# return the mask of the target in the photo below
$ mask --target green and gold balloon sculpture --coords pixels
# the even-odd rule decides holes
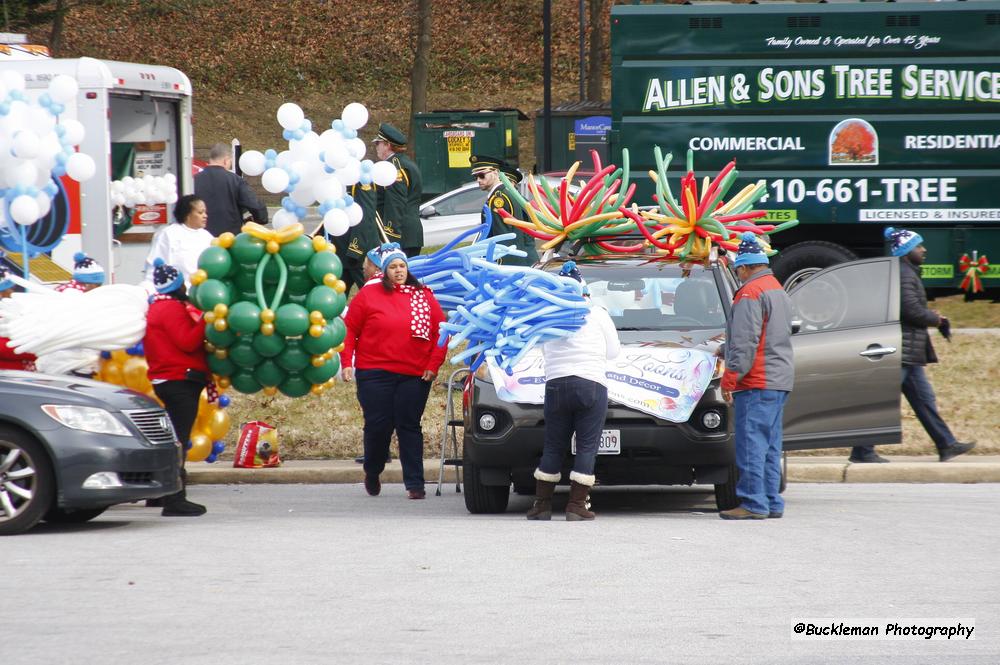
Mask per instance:
[[[309,238],[299,222],[274,230],[252,222],[244,225],[239,235],[223,234],[199,256],[198,269],[191,277],[190,301],[205,313],[208,362],[221,387],[231,386],[239,392],[273,394],[278,391],[290,397],[301,397],[310,392],[320,393],[331,384],[340,367],[338,357],[347,330],[340,316],[346,304],[345,283],[340,280],[342,265],[331,244],[321,237]]]

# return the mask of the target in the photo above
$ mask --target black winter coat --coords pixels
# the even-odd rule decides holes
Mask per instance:
[[[194,177],[194,194],[205,202],[208,215],[207,230],[217,237],[225,232],[240,233],[243,222],[243,211],[249,211],[256,222],[263,224],[268,223],[268,212],[266,206],[262,204],[244,179],[218,165],[209,165]]]
[[[904,257],[900,261],[900,285],[901,301],[900,314],[902,338],[902,365],[924,365],[938,361],[927,330],[928,326],[938,326],[941,318],[928,308],[926,292],[920,276],[920,269]]]

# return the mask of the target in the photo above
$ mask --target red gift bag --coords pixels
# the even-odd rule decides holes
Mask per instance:
[[[242,425],[239,439],[234,454],[234,468],[263,468],[280,466],[281,462],[278,452],[277,437],[277,432],[274,427],[262,421],[251,421]]]

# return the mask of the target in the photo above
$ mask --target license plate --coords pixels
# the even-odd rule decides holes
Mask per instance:
[[[598,450],[598,455],[619,455],[621,452],[621,439],[620,430],[603,430],[600,439]],[[571,454],[575,455],[577,453],[576,446],[576,436],[574,434],[571,440]]]

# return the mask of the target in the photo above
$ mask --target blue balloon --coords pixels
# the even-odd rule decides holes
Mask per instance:
[[[44,192],[51,197],[55,197],[59,192],[59,188],[54,181],[50,180],[43,189]]]
[[[10,105],[7,101],[3,101],[5,102],[0,103],[0,116],[5,116],[9,114],[10,110]]]
[[[289,141],[293,139],[294,138],[294,134],[292,130],[285,129],[282,133],[282,136],[284,140]]]
[[[342,133],[345,139],[352,139],[357,138],[358,134],[356,130],[349,128],[345,128]]]
[[[289,212],[294,212],[296,205],[294,201],[288,196],[281,198],[281,205],[283,209]]]
[[[105,360],[111,359],[111,355],[110,351],[101,351],[100,353],[100,357]]]
[[[229,396],[224,394],[219,396],[218,400],[218,404],[220,408],[226,408],[231,404],[231,400]]]
[[[221,454],[225,449],[225,443],[222,441],[214,441],[212,445],[212,454],[217,455]]]
[[[336,131],[342,131],[345,127],[345,126],[342,120],[338,118],[338,119],[333,120],[331,124],[331,128]]]
[[[299,219],[303,218],[307,215],[307,211],[306,207],[302,206],[297,206],[294,212]]]
[[[300,128],[306,133],[310,132],[312,129],[312,123],[307,117],[303,122]]]
[[[278,153],[275,149],[269,148],[264,152],[265,160],[272,160],[276,159]]]
[[[305,132],[300,129],[296,129],[298,130],[293,130],[292,133],[294,140],[300,140],[305,136]]]
[[[372,170],[374,164],[372,160],[366,159],[360,162],[360,166],[362,173],[367,172]]]
[[[193,443],[189,440],[184,443],[184,450],[188,450],[192,449],[193,445]]]
[[[346,207],[348,207],[355,202],[354,198],[350,194],[345,194],[343,198],[345,208]]]
[[[204,461],[207,463],[214,463],[218,458],[218,457],[214,452],[206,457]]]
[[[359,182],[364,185],[370,185],[372,181],[372,176],[368,173],[362,173],[359,178]]]
[[[54,102],[49,105],[49,110],[52,115],[57,116],[61,114],[65,111],[65,107],[62,103]]]

